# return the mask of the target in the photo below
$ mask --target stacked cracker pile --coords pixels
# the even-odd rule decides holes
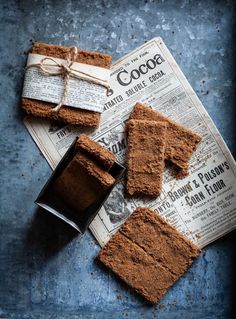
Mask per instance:
[[[88,127],[95,128],[99,127],[100,119],[100,113],[78,108],[74,108],[69,106],[63,105],[58,112],[51,113],[52,108],[55,107],[55,104],[39,100],[32,99],[26,98],[22,98],[22,107],[26,113],[31,114],[38,117],[48,118],[52,118],[61,122]],[[104,68],[110,69],[112,61],[111,55],[90,51],[82,50],[78,49],[78,53],[74,62],[76,62]],[[70,52],[70,48],[62,46],[35,42],[29,52],[30,53],[37,54],[54,58],[66,59],[69,52]]]
[[[189,161],[198,144],[201,140],[200,136],[163,115],[142,104],[137,103],[134,108],[127,123],[128,145],[128,160],[127,183],[127,191],[130,196],[144,196],[155,197],[159,196],[162,188],[163,174],[165,163],[171,165],[172,171],[176,178],[182,178],[188,175]]]
[[[77,216],[82,216],[90,206],[101,198],[108,189],[110,189],[115,182],[115,180],[109,172],[109,170],[112,166],[115,160],[115,155],[107,150],[84,134],[81,134],[79,139],[76,143],[75,148],[75,154],[73,158],[65,168],[62,173],[58,176],[53,185],[53,191],[62,198],[67,207],[71,209]]]

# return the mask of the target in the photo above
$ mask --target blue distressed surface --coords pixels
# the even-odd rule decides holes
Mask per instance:
[[[235,232],[228,235],[206,248],[202,255],[188,272],[166,295],[161,302],[161,306],[151,307],[125,289],[116,279],[94,263],[94,257],[100,249],[90,233],[80,237],[71,229],[56,218],[36,209],[33,202],[51,172],[49,167],[28,134],[22,123],[22,115],[20,111],[20,98],[25,60],[24,51],[30,48],[30,39],[66,45],[77,45],[83,48],[111,53],[116,60],[153,37],[162,36],[164,40],[215,122],[231,151],[236,155],[235,134],[235,80],[234,76],[235,64],[235,31],[234,18],[235,6],[234,1],[141,1],[137,0],[127,1],[89,0],[75,1],[68,0],[52,1],[1,1],[0,2],[0,77],[1,161],[0,165],[1,185],[0,242],[0,317],[16,319],[55,318],[61,319],[98,318],[157,318],[162,319],[233,318],[233,303],[236,291],[236,270]]]

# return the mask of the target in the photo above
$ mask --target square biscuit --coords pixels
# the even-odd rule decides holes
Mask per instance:
[[[149,209],[138,207],[131,215],[124,224],[101,250],[97,256],[98,260],[117,275],[122,280],[136,292],[152,304],[158,303],[163,296],[167,291],[187,270],[198,255],[200,254],[201,250],[165,221],[153,211]]]

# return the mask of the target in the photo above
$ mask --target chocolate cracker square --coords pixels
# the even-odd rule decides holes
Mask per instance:
[[[51,110],[56,104],[27,98],[22,98],[22,107],[26,113],[39,117],[53,118],[54,119],[65,123],[84,126],[89,127],[97,128],[99,126],[100,118],[100,113],[67,106],[62,106],[58,112],[52,114]],[[87,64],[110,69],[112,59],[110,55],[96,52],[81,50],[78,47],[78,54],[75,62]],[[67,47],[35,42],[37,43],[33,43],[32,47],[29,53],[33,53],[47,56],[57,58],[65,59],[70,50],[71,49]]]
[[[83,153],[95,161],[106,170],[110,169],[114,163],[115,159],[115,155],[111,152],[93,140],[89,138],[86,134],[80,134],[80,137],[76,144],[76,149]]]
[[[75,154],[73,158],[54,182],[53,189],[74,212],[79,214],[101,198],[108,189],[111,188],[115,181],[113,177],[108,171],[115,161],[115,155],[96,142],[92,140],[85,134],[81,134],[75,146]]]
[[[134,120],[130,120],[128,124],[128,157],[127,180],[127,186],[126,184],[127,193],[132,196],[141,196],[156,197],[160,195],[162,185],[164,165],[164,161],[166,134],[166,123],[152,121]]]
[[[173,172],[176,177],[179,178],[185,177],[188,173],[189,161],[194,151],[196,150],[197,146],[201,140],[201,137],[197,134],[189,129],[179,124],[167,117],[156,111],[151,109],[151,108],[140,103],[136,103],[130,116],[130,121],[131,119],[162,122],[167,123],[166,141],[165,156],[165,160],[171,164],[174,168]]]
[[[152,304],[158,303],[168,289],[185,273],[192,263],[195,258],[200,254],[201,250],[166,222],[152,210],[140,207],[135,210],[125,223],[102,249],[97,256],[98,260],[114,273],[129,286]]]
[[[80,214],[94,203],[100,200],[100,198],[104,196],[105,191],[109,189],[115,183],[115,179],[107,172],[102,169],[94,162],[86,156],[82,154],[78,153],[77,154],[65,169],[62,173],[55,181],[53,189],[63,200],[69,208],[73,210],[75,214]]]

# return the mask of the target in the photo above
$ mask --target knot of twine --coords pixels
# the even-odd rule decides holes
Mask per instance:
[[[58,112],[63,105],[68,94],[69,86],[69,81],[70,77],[85,81],[89,83],[96,84],[105,87],[108,92],[109,86],[107,82],[100,79],[89,74],[72,68],[73,63],[75,62],[78,54],[78,50],[77,47],[72,47],[68,53],[66,57],[65,62],[59,63],[54,59],[50,57],[46,57],[41,59],[40,63],[34,63],[26,66],[26,70],[33,67],[39,68],[45,75],[50,76],[62,76],[64,80],[64,89],[63,94],[59,103],[55,107],[50,110],[53,112]]]

